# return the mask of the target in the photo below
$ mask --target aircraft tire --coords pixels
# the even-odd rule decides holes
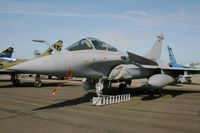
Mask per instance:
[[[161,88],[162,89],[158,89],[158,94],[161,98],[163,95],[163,89]]]
[[[188,84],[191,84],[192,82],[192,80],[190,80],[189,79]]]
[[[12,81],[14,86],[19,86],[20,84],[20,80],[19,79],[15,79]]]
[[[122,92],[123,92],[124,89],[126,89],[127,85],[123,83],[122,82],[119,86],[119,91]]]
[[[34,85],[35,85],[36,88],[40,88],[42,86],[42,82],[40,81],[35,81]]]
[[[155,93],[155,89],[151,88],[150,89],[150,96],[153,97],[154,97]]]

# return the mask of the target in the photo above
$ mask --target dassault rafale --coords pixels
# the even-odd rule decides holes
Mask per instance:
[[[119,88],[123,89],[127,87],[127,85],[131,85],[131,81],[134,79],[147,78],[148,82],[147,83],[153,95],[156,90],[162,91],[162,88],[166,86],[171,84],[176,83],[180,75],[182,75],[186,72],[190,74],[200,73],[200,69],[185,68],[175,67],[170,67],[168,63],[163,63],[160,59],[161,54],[162,42],[164,38],[163,34],[159,34],[156,39],[155,43],[149,53],[145,57],[129,52],[125,52],[121,51],[114,47],[102,41],[95,38],[88,37],[80,40],[72,45],[63,50],[58,51],[53,48],[54,52],[50,55],[45,56],[40,58],[36,58],[12,67],[8,69],[17,73],[24,73],[44,75],[62,76],[66,76],[66,75],[74,77],[87,78],[82,87],[87,90],[95,89],[97,96],[102,96],[103,94],[102,90],[111,87],[113,82],[120,82]],[[38,80],[38,84],[42,82]],[[43,40],[38,42],[44,42]]]

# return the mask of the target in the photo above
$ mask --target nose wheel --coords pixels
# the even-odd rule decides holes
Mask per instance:
[[[34,84],[36,88],[40,88],[42,85],[42,81],[40,79],[40,75],[37,74],[35,78],[35,80]]]
[[[16,74],[12,74],[11,76],[11,80],[13,84],[13,86],[19,86],[20,85],[20,81],[18,75]]]

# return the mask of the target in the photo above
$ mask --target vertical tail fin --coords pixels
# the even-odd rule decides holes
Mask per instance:
[[[173,64],[177,64],[177,62],[174,54],[172,49],[168,44],[167,48],[168,48],[170,63]]]
[[[162,43],[163,38],[164,40],[164,36],[161,32],[158,36],[157,34],[157,38],[152,48],[148,54],[145,56],[148,58],[155,61],[160,60],[161,55]]]
[[[169,58],[170,60],[169,66],[174,67],[180,67],[181,68],[186,67],[186,68],[189,66],[185,66],[181,64],[178,64],[176,60],[175,56],[171,47],[168,45]]]
[[[14,51],[14,48],[12,47],[10,47],[8,48],[1,53],[0,52],[0,57],[12,58],[12,55]]]
[[[56,50],[61,51],[63,46],[63,41],[61,40],[59,40],[53,44],[53,46]]]
[[[62,51],[61,50],[63,46],[63,41],[61,40],[56,41],[52,46],[58,51]],[[53,51],[51,47],[48,48],[48,49],[36,57],[42,57],[48,55],[50,55]]]

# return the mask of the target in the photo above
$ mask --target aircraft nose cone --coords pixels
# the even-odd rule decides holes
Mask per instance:
[[[18,72],[27,73],[42,74],[46,74],[53,71],[54,65],[52,59],[46,56],[47,57],[43,57],[35,59],[19,64],[14,66],[8,69],[13,70]]]

